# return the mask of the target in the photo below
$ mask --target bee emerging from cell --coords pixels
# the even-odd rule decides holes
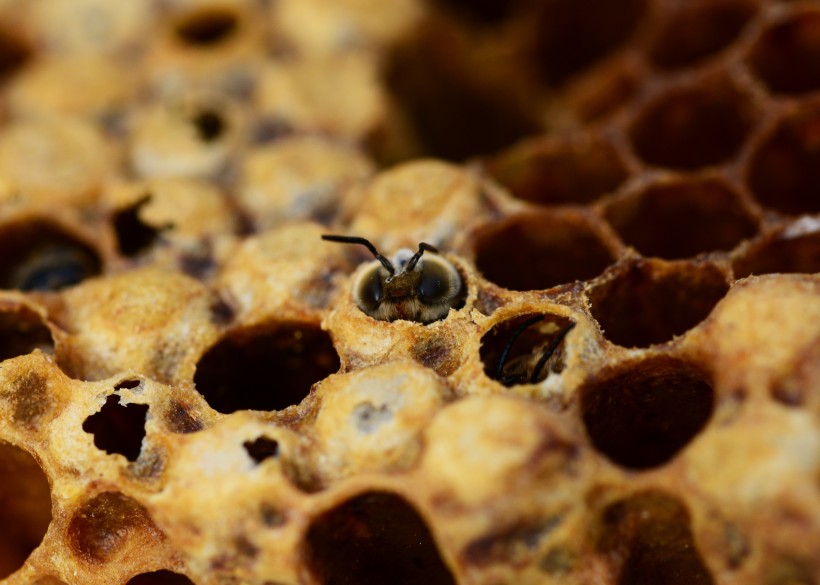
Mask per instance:
[[[523,319],[512,319],[495,327],[482,341],[481,357],[485,367],[485,373],[507,387],[520,384],[534,384],[545,380],[551,371],[558,372],[563,366],[558,350],[568,333],[575,327],[575,323],[566,319],[548,320],[546,315],[533,315]]]
[[[463,306],[466,292],[461,276],[453,264],[439,254],[436,248],[424,242],[420,243],[416,252],[406,249],[399,250],[391,260],[383,256],[372,243],[364,238],[335,235],[323,235],[322,239],[334,242],[363,245],[373,254],[376,260],[370,263],[357,279],[353,287],[354,300],[359,308],[370,317],[384,321],[405,320],[428,324],[446,317],[450,309],[457,309]]]

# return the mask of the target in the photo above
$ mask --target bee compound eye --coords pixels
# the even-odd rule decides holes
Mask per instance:
[[[423,303],[438,303],[447,301],[453,293],[453,283],[459,281],[458,275],[454,268],[442,260],[429,258],[424,262],[420,279],[417,286],[417,293]]]
[[[384,292],[382,280],[378,267],[374,266],[372,269],[363,274],[357,285],[355,293],[355,300],[360,307],[366,310],[376,310],[380,304],[384,296]]]

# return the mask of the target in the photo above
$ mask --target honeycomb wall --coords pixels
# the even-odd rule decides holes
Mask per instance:
[[[341,0],[182,0],[114,4],[103,0],[5,0],[0,7],[0,496],[0,582],[11,585],[440,584],[811,584],[820,577],[820,393],[820,6],[812,0],[581,1]],[[367,237],[387,256],[427,241],[457,270],[466,291],[462,302],[433,323],[375,321],[357,307],[353,285],[372,257],[362,248],[321,241],[326,232]]]

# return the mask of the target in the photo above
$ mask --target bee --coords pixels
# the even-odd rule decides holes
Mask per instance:
[[[510,360],[510,356],[513,346],[523,333],[539,322],[544,321],[545,315],[536,315],[522,323],[512,332],[503,348],[494,372],[494,378],[507,387],[519,384],[534,384],[543,380],[549,374],[544,372],[545,366],[569,332],[575,327],[575,323],[571,322],[560,330],[548,343],[535,345],[531,351]]]
[[[383,321],[406,320],[427,324],[445,318],[451,308],[457,309],[463,306],[466,291],[461,277],[454,265],[438,254],[438,250],[432,245],[422,242],[415,253],[407,249],[400,249],[391,260],[380,254],[374,245],[365,238],[334,235],[322,235],[323,240],[341,243],[364,245],[376,258],[360,275],[354,284],[353,291],[354,300],[359,309],[372,318]]]

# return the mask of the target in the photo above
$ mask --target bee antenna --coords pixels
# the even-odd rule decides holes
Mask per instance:
[[[549,359],[554,353],[567,334],[576,326],[576,322],[572,322],[562,330],[553,340],[547,349],[542,355],[532,372],[530,382],[532,384],[536,383],[541,371]]]
[[[420,242],[418,251],[410,258],[407,264],[405,270],[408,272],[413,270],[421,257],[425,251],[429,251],[434,253],[438,253],[438,250],[433,246],[424,242]]]
[[[501,380],[505,377],[503,371],[514,343],[523,332],[528,328],[544,319],[544,315],[537,315],[520,324],[510,336],[503,350],[496,368],[495,380]]]
[[[367,239],[360,237],[356,237],[325,234],[321,236],[323,240],[340,243],[358,244],[366,247],[391,275],[395,275],[395,268],[387,258],[380,254],[374,245]]]

